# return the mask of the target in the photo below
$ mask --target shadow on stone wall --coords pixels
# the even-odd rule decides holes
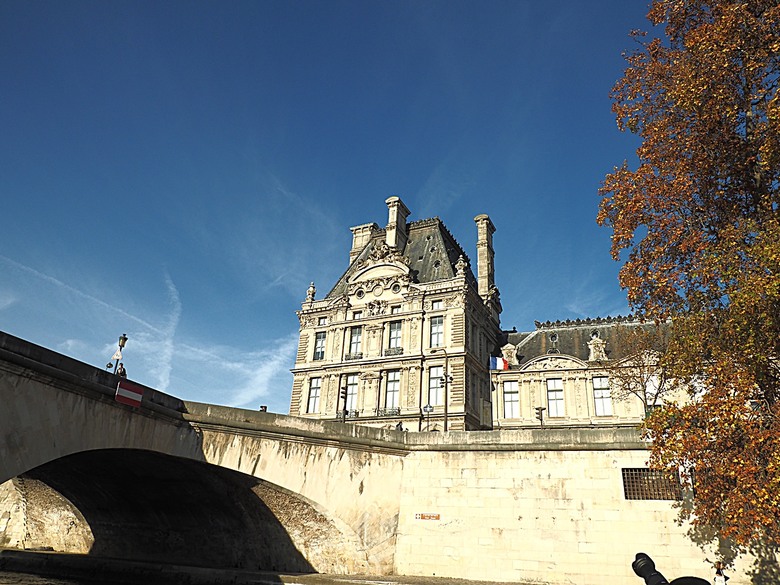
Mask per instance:
[[[354,557],[351,542],[322,514],[291,494],[264,483],[256,478],[211,465],[150,452],[129,450],[101,450],[72,455],[36,468],[13,481],[20,498],[17,513],[17,534],[21,529],[25,542],[19,548],[51,550],[130,560],[192,566],[292,573],[339,572],[345,558]],[[298,545],[291,538],[288,529],[295,533]]]

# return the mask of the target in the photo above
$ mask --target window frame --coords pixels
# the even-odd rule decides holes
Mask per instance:
[[[314,361],[319,361],[324,360],[325,356],[325,347],[327,335],[327,332],[321,331],[315,333],[315,338],[313,354],[312,359]]]
[[[349,347],[349,354],[354,355],[360,354],[362,349],[362,326],[350,326]]]
[[[545,381],[546,385],[547,405],[547,414],[548,418],[561,418],[565,417],[565,406],[564,397],[563,378],[547,378]],[[551,386],[551,383],[559,383],[560,388]],[[558,384],[554,384],[556,387]]]
[[[519,385],[518,380],[507,380],[502,382],[504,418],[511,419],[515,419],[520,418],[519,399]],[[513,390],[507,390],[507,384],[515,386]],[[509,413],[507,407],[511,405],[511,413]],[[512,400],[508,400],[509,397]]]
[[[322,378],[318,376],[310,378],[309,383],[306,411],[307,414],[314,414],[319,413],[320,409],[321,390]],[[317,382],[315,387],[315,381]]]
[[[398,349],[402,347],[401,343],[402,335],[402,320],[397,320],[389,322],[388,327],[388,349]]]
[[[611,392],[611,388],[608,376],[594,376],[591,381],[593,387],[594,405],[594,411],[596,416],[612,416],[613,414]],[[606,380],[606,386],[596,386],[596,380]]]
[[[359,385],[359,374],[346,374],[346,383],[345,385],[347,392],[344,409],[348,411],[352,411],[356,410]]]
[[[400,370],[390,370],[386,372],[385,393],[385,408],[399,408],[400,404],[401,372]]]
[[[432,406],[441,406],[444,404],[443,395],[444,386],[443,382],[444,372],[444,367],[439,365],[435,366],[430,366],[428,370],[429,381],[428,388],[428,403]]]
[[[429,325],[429,347],[434,348],[444,347],[444,315],[439,315],[431,317]]]

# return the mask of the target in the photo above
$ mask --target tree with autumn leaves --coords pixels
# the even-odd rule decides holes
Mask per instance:
[[[612,258],[624,261],[619,277],[634,311],[648,322],[670,322],[674,334],[660,360],[668,376],[688,388],[688,399],[653,411],[643,427],[652,444],[651,465],[682,476],[693,488],[691,504],[682,506],[680,514],[698,530],[710,529],[741,552],[758,544],[780,547],[780,244],[780,3],[776,0],[654,0],[647,16],[659,35],[634,32],[637,49],[626,56],[627,68],[611,93],[618,126],[641,137],[636,164],[625,163],[605,177],[598,222],[612,228]]]

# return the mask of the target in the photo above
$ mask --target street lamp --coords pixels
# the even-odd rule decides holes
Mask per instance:
[[[433,413],[434,408],[432,405],[428,404],[423,407],[424,414],[425,412],[427,416],[427,422],[426,431],[430,431],[430,415],[432,411]]]
[[[128,338],[124,332],[119,338],[118,343],[118,349],[112,358],[115,360],[114,369],[114,374],[116,374],[119,362],[122,358],[122,352],[128,340]]]
[[[448,431],[448,387],[452,377],[449,375],[448,360],[448,352],[443,348],[433,348],[430,353],[434,354],[440,352],[444,354],[445,358],[444,372],[444,376],[442,376],[442,382],[444,386],[444,430]]]

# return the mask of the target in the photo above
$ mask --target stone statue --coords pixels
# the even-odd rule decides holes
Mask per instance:
[[[517,357],[517,346],[508,343],[501,347],[502,357],[511,365],[519,365]]]

